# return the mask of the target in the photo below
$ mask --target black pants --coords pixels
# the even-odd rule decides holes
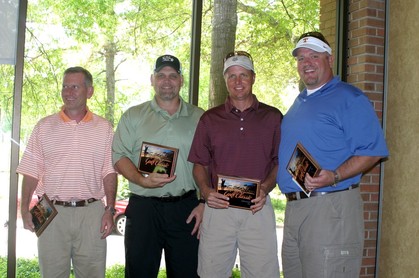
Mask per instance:
[[[199,242],[195,235],[191,235],[195,221],[186,225],[186,220],[194,208],[198,205],[198,201],[194,193],[190,197],[174,202],[167,202],[135,195],[131,196],[126,210],[125,247],[125,277],[130,278],[152,278],[158,276],[162,251],[164,248],[167,278],[192,278],[197,277],[198,245]]]

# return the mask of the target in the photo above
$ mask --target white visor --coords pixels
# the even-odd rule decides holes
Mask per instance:
[[[252,61],[246,56],[238,55],[234,55],[236,56],[229,57],[224,63],[224,67],[223,74],[225,74],[225,73],[229,67],[234,66],[240,66],[248,70],[250,70],[254,72],[254,67]]]
[[[297,54],[297,50],[300,48],[306,48],[322,53],[322,52],[326,52],[331,55],[332,51],[330,47],[326,43],[321,40],[314,37],[313,37],[307,36],[309,37],[305,37],[298,41],[297,45],[296,46],[292,52],[292,55],[295,57]]]

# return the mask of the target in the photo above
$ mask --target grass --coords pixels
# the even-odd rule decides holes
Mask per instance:
[[[41,276],[37,257],[32,259],[17,259],[17,263],[16,278],[41,278]],[[106,278],[125,278],[124,265],[117,264],[110,267],[106,269]],[[7,277],[7,257],[0,257],[0,277]],[[237,269],[233,269],[232,278],[240,278],[240,271]],[[166,278],[166,272],[163,268],[158,274],[158,278]],[[69,278],[73,278],[75,277],[73,273],[71,273]]]

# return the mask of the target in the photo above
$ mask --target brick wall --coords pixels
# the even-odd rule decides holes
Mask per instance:
[[[382,121],[384,81],[384,47],[385,25],[385,0],[340,0],[343,1],[349,1],[348,18],[348,34],[347,81],[364,91],[371,101],[378,116]],[[365,242],[363,256],[363,262],[360,277],[375,277],[375,271],[379,200],[379,193],[380,171],[378,166],[364,176],[361,182],[361,191],[364,204]],[[336,0],[320,0],[321,11],[320,12],[320,29],[324,34],[332,45],[332,50],[335,44],[336,20]]]

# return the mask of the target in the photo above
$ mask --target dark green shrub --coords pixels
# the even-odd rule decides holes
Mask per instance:
[[[241,277],[240,272],[236,267],[235,269],[233,269],[231,278],[239,278]]]
[[[37,258],[30,259],[26,259],[18,258],[17,263],[16,278],[41,278],[39,266]],[[111,266],[106,269],[106,278],[125,278],[125,270],[123,265],[116,264]],[[0,257],[0,277],[7,277],[7,257]],[[159,271],[158,278],[166,278],[166,270],[163,269]],[[237,278],[241,277],[238,271],[235,272],[240,276],[234,276],[234,272],[232,277]],[[72,271],[69,278],[75,278]]]
[[[277,224],[281,224],[282,225],[284,221],[284,215],[285,211],[286,201],[285,199],[275,198],[271,198],[271,202],[275,213],[276,221]]]
[[[167,270],[164,269],[160,270],[157,278],[166,278],[167,274],[166,276],[166,271]]]
[[[17,270],[16,274],[17,278],[36,278],[41,277],[40,272],[38,261],[37,259],[18,259],[17,262]]]
[[[40,278],[41,276],[37,258],[33,258],[35,259],[17,259],[17,263],[16,276],[18,278]],[[7,277],[7,257],[0,257],[0,277]]]
[[[124,265],[123,265],[116,264],[111,266],[106,269],[106,273],[105,277],[108,278],[124,278],[125,276],[125,272],[124,267],[125,269]]]
[[[0,257],[0,277],[7,277],[7,258],[4,257]]]

